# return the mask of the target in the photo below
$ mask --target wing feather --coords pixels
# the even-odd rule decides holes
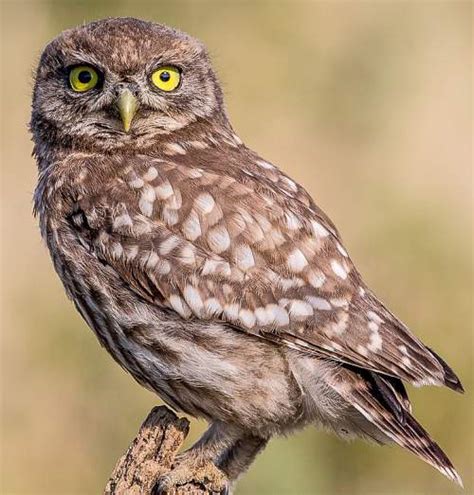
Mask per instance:
[[[242,330],[311,353],[405,380],[414,384],[445,384],[460,391],[459,379],[445,363],[419,341],[366,287],[348,255],[334,226],[303,189],[272,165],[250,154],[230,159],[230,166],[203,151],[196,167],[196,156],[191,164],[187,155],[172,160],[135,156],[133,168],[121,160],[113,164],[117,181],[105,190],[98,189],[95,197],[77,205],[87,219],[87,234],[79,232],[106,264],[111,265],[136,292],[148,300],[178,313],[184,318],[218,319]],[[240,162],[240,167],[232,166],[232,160]]]

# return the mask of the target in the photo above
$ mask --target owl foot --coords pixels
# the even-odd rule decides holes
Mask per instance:
[[[201,493],[202,489],[216,495],[228,495],[230,492],[229,483],[224,473],[217,468],[211,461],[187,454],[178,457],[173,469],[163,476],[158,479],[153,491],[153,495],[171,495]]]

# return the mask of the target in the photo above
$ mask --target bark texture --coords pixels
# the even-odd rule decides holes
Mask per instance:
[[[184,418],[179,418],[165,406],[161,406],[153,408],[139,430],[138,434],[129,447],[126,453],[118,460],[104,491],[104,495],[152,495],[156,480],[171,470],[174,460],[189,431],[189,421]],[[198,479],[175,488],[169,495],[195,494],[200,495],[207,495],[213,493],[204,487]]]

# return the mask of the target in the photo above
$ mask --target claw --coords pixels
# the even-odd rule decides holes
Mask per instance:
[[[176,493],[177,488],[188,484],[193,485],[198,485],[216,495],[230,495],[230,488],[226,476],[210,461],[204,462],[196,458],[192,457],[190,458],[183,458],[183,460],[173,467],[173,469],[158,479],[152,491],[152,495],[166,495]]]

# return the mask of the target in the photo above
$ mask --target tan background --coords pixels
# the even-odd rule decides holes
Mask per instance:
[[[417,416],[452,457],[467,485],[466,494],[473,494],[473,419],[471,214],[472,210],[472,2],[264,2],[98,2],[90,1],[24,2],[3,0],[2,5],[2,376],[2,494],[99,494],[116,460],[128,444],[145,415],[158,399],[137,385],[103,351],[65,297],[40,238],[30,205],[37,175],[27,131],[32,73],[44,44],[63,29],[103,16],[131,15],[168,23],[194,34],[208,45],[223,83],[233,124],[245,141],[305,185],[340,228],[349,251],[372,287],[390,307],[457,370],[469,393],[463,397],[448,390],[428,389],[411,391]],[[416,458],[397,448],[382,448],[358,442],[347,444],[322,432],[308,429],[291,438],[274,440],[240,483],[236,494],[455,494],[461,491]],[[201,422],[193,424],[193,439],[205,427]]]

